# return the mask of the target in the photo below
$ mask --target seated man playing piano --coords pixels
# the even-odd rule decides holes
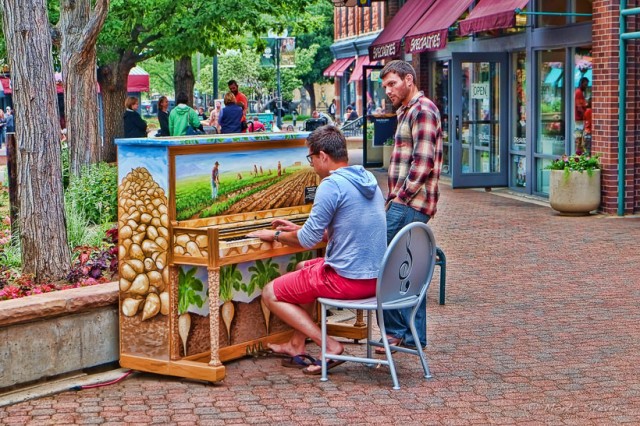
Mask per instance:
[[[374,176],[360,165],[348,166],[348,155],[345,136],[335,126],[323,126],[312,132],[306,141],[309,151],[308,160],[321,179],[309,217],[302,227],[280,218],[272,222],[273,230],[259,230],[248,235],[267,241],[277,241],[284,244],[312,248],[324,239],[328,242],[325,257],[301,262],[294,271],[277,278],[265,286],[262,293],[263,301],[271,311],[294,329],[294,333],[290,340],[283,344],[269,344],[270,349],[276,353],[289,355],[292,359],[284,366],[304,366],[306,357],[305,342],[307,337],[320,346],[321,340],[321,330],[312,317],[317,297],[349,299],[367,298],[375,295],[376,281],[386,246],[386,221],[383,196]],[[336,339],[328,338],[328,353],[341,354],[345,348]],[[321,365],[308,365],[303,372],[307,374],[321,374]],[[338,365],[342,361],[329,361],[328,369]]]

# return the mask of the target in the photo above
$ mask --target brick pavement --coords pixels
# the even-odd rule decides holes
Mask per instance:
[[[108,387],[61,394],[0,408],[0,424],[218,424],[342,425],[347,424],[603,424],[640,422],[640,375],[638,365],[640,349],[640,292],[638,281],[640,219],[599,216],[572,218],[557,216],[549,208],[481,191],[452,189],[443,184],[438,216],[431,223],[440,246],[446,251],[448,262],[447,305],[437,305],[438,286],[434,280],[428,299],[429,343],[427,350],[433,378],[425,382],[413,357],[396,355],[401,391],[393,391],[387,369],[347,363],[334,369],[326,384],[292,369],[280,368],[278,358],[245,359],[229,363],[225,381],[217,385],[139,373]],[[347,343],[346,350],[352,353],[362,351],[361,347]],[[317,354],[317,348],[310,344],[310,351]]]

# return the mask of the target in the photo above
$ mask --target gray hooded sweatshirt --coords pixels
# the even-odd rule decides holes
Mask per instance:
[[[338,168],[321,182],[317,189],[313,206],[309,218],[298,232],[298,239],[303,247],[310,248],[322,240],[324,229],[328,230],[328,242],[325,258],[325,264],[329,265],[342,277],[352,279],[364,279],[377,278],[386,247],[386,217],[383,196],[374,176],[360,165]]]

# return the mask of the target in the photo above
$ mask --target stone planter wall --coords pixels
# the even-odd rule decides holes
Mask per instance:
[[[594,210],[599,209],[601,198],[601,170],[594,170],[590,176],[587,172],[580,172],[574,171],[570,172],[568,178],[565,174],[564,170],[551,170],[550,180],[549,197],[550,204],[553,209],[565,215],[585,215]]]
[[[51,377],[117,361],[119,357],[118,322],[118,284],[115,282],[87,287],[60,291],[0,302],[0,390],[17,387]]]

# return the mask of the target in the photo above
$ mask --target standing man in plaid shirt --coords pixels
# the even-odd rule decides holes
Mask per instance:
[[[420,222],[427,223],[435,214],[439,195],[438,182],[443,162],[443,145],[440,114],[435,104],[416,87],[416,72],[409,63],[399,60],[394,60],[385,65],[381,73],[382,83],[386,94],[396,109],[398,121],[393,151],[388,172],[389,193],[387,199],[387,244],[406,225],[412,222]],[[416,346],[409,327],[409,318],[411,308],[384,312],[384,323],[390,344],[399,345]],[[426,345],[426,297],[416,316],[417,333],[422,346]]]

